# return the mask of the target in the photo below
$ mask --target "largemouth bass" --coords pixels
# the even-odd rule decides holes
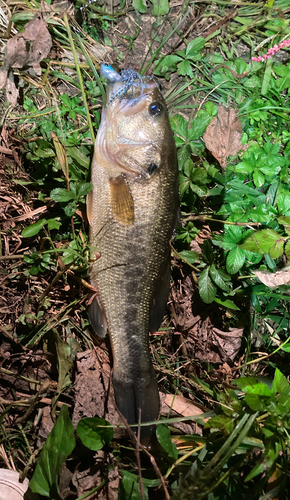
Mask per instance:
[[[90,226],[90,243],[97,256],[91,265],[90,274],[91,281],[98,292],[90,307],[89,314],[91,323],[98,336],[103,337],[109,332],[113,355],[113,386],[117,406],[130,425],[138,423],[140,409],[142,422],[156,420],[159,413],[159,394],[149,349],[149,331],[154,332],[160,327],[168,297],[170,276],[170,243],[176,223],[179,202],[178,187],[178,171],[175,145],[164,100],[156,82],[151,78],[142,76],[142,80],[131,81],[124,96],[124,85],[127,81],[111,77],[107,87],[107,107],[103,109],[100,127],[97,136],[92,167],[92,179],[93,189],[88,199],[87,209]],[[145,426],[141,430],[143,438],[150,435],[153,429]]]

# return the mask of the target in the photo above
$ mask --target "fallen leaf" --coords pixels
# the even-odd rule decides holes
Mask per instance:
[[[238,353],[241,346],[242,338],[244,332],[244,328],[230,328],[230,332],[224,332],[214,327],[213,330],[213,334],[212,343],[217,346],[221,359],[225,362],[233,362]]]
[[[76,426],[80,419],[84,417],[92,417],[97,416],[101,418],[105,418],[111,425],[123,425],[123,421],[116,407],[114,397],[112,385],[110,383],[111,370],[109,357],[102,348],[95,346],[95,350],[78,353],[76,357],[76,373],[74,385],[75,403],[72,419],[73,425]],[[118,439],[127,436],[127,430],[122,428],[116,428],[114,431],[114,437]]]
[[[240,151],[245,151],[248,146],[241,144],[242,129],[240,120],[237,116],[237,112],[232,108],[228,109],[223,106],[219,106],[218,111],[218,116],[213,118],[206,131],[203,137],[207,148],[218,161],[222,167],[226,167],[228,157],[236,155]]]
[[[261,282],[270,288],[275,288],[281,285],[290,285],[290,270],[289,268],[285,268],[275,273],[271,273],[264,271],[257,271],[253,273],[258,277],[258,278]]]
[[[165,399],[165,403],[171,408],[178,413],[183,416],[194,416],[203,414],[204,412],[187,399],[180,395],[175,396],[171,394],[166,394]]]
[[[5,87],[7,98],[12,104],[16,104],[18,93],[14,80],[13,74],[11,70],[15,68],[21,69],[28,68],[29,74],[40,76],[41,72],[40,61],[49,54],[52,44],[52,40],[45,21],[39,15],[27,23],[23,33],[19,33],[7,41],[5,52],[3,65],[0,71],[0,90]]]

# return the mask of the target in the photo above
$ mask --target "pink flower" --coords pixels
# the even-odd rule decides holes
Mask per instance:
[[[263,62],[269,59],[276,53],[280,50],[281,50],[281,48],[290,46],[290,39],[280,42],[278,45],[274,45],[274,47],[268,49],[267,53],[257,57],[252,57],[252,61],[259,62]]]

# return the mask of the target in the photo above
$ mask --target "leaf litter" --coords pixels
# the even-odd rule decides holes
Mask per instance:
[[[218,161],[223,168],[225,168],[227,164],[227,158],[230,156],[234,156],[238,153],[246,150],[248,146],[241,143],[242,132],[242,128],[240,120],[237,115],[237,111],[232,108],[227,108],[223,106],[218,106],[218,116],[213,118],[207,128],[203,138],[207,148]]]
[[[45,21],[39,15],[25,25],[24,32],[16,35],[9,39],[6,46],[3,65],[0,69],[0,90],[6,87],[6,94],[7,98],[12,104],[16,105],[19,93],[14,80],[13,69],[23,69],[33,75],[40,76],[41,72],[40,62],[49,54],[52,44],[52,40]]]

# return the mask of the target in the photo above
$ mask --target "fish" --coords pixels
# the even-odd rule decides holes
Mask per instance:
[[[142,77],[142,85],[138,75],[135,81],[131,82],[125,94],[119,91],[127,84],[126,79],[120,79],[111,72],[107,84],[107,106],[103,107],[100,126],[97,134],[91,171],[92,190],[87,199],[87,213],[90,226],[90,246],[92,250],[92,261],[90,269],[90,280],[96,292],[89,308],[89,320],[96,334],[102,338],[109,332],[113,358],[113,384],[116,406],[130,425],[158,420],[160,407],[158,387],[149,349],[149,332],[153,333],[158,330],[163,318],[168,298],[170,281],[170,242],[176,227],[179,203],[178,170],[176,149],[165,102],[158,85],[152,77]],[[141,439],[145,440],[154,434],[154,425],[141,426]]]

